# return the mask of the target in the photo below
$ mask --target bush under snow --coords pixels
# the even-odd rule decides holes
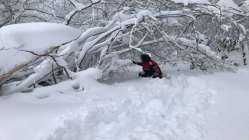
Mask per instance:
[[[28,62],[34,58],[34,54],[22,51],[24,50],[28,51],[32,51],[38,54],[43,54],[53,48],[64,43],[71,41],[75,39],[80,35],[80,31],[71,27],[62,24],[50,23],[25,23],[23,24],[16,24],[2,27],[0,30],[0,70],[0,74],[6,72],[11,69],[12,69],[17,65],[24,64]]]

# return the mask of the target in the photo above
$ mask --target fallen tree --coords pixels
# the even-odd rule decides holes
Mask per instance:
[[[86,69],[92,66],[96,66],[103,70],[107,76],[118,63],[119,67],[130,65],[126,62],[120,64],[119,58],[124,59],[132,59],[136,57],[141,53],[149,53],[163,63],[168,62],[176,62],[185,61],[192,65],[192,69],[198,67],[203,70],[212,69],[232,69],[233,63],[232,59],[227,60],[223,59],[222,54],[217,51],[218,43],[219,39],[226,38],[234,40],[238,43],[239,50],[243,55],[244,63],[247,56],[247,33],[243,25],[233,20],[233,16],[222,15],[219,7],[215,5],[208,5],[195,5],[195,8],[191,7],[189,9],[154,12],[154,13],[149,10],[136,10],[131,8],[127,8],[115,14],[111,20],[105,26],[92,28],[85,31],[75,40],[67,44],[64,44],[45,56],[43,54],[44,59],[38,61],[32,68],[33,72],[28,75],[14,84],[8,83],[5,85],[4,92],[7,93],[20,92],[35,87],[42,81],[54,81],[51,83],[56,83],[74,77],[74,72]],[[25,50],[33,55],[42,56],[35,52]],[[227,25],[231,25],[230,29],[222,29]],[[213,7],[219,10],[213,10]],[[208,29],[202,26],[208,26]],[[58,78],[58,76],[67,78]],[[208,20],[209,24],[205,24]],[[236,15],[241,14],[237,12]]]

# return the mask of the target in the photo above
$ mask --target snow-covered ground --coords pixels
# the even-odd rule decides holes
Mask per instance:
[[[249,140],[249,85],[248,87],[249,79],[249,69],[243,69],[236,73],[232,74],[220,73],[209,76],[204,77],[208,83],[208,87],[213,87],[216,91],[214,98],[215,103],[210,109],[208,115],[207,136],[204,140],[233,140],[237,139],[242,140]]]
[[[189,75],[191,74],[172,75],[171,79],[140,79],[136,78],[118,83],[110,84],[99,83],[96,80],[100,73],[97,69],[87,69],[89,70],[78,73],[75,80],[71,81],[67,81],[54,86],[38,89],[32,93],[19,93],[7,96],[0,97],[0,140],[102,140],[186,140],[235,140],[233,139],[245,140],[249,140],[249,85],[249,69],[244,69],[240,70],[236,73],[220,73],[204,75]]]

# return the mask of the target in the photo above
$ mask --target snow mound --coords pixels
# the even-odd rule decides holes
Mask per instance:
[[[16,24],[3,27],[0,30],[0,69],[6,71],[13,68],[15,65],[25,63],[29,61],[32,57],[32,55],[26,52],[20,51],[21,50],[26,50],[33,51],[40,54],[52,47],[59,45],[77,38],[81,34],[78,30],[68,26],[62,24],[50,23],[25,23],[21,24]]]

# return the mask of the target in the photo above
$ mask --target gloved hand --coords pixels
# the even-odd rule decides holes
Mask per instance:
[[[132,61],[133,64],[137,64],[137,62],[133,60]]]

